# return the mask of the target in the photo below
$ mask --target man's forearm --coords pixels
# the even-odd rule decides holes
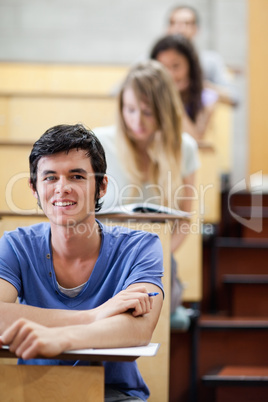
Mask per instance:
[[[14,322],[20,318],[25,318],[32,321],[45,326],[49,327],[75,325],[83,324],[87,324],[94,321],[94,313],[92,310],[80,311],[65,310],[53,309],[49,309],[41,308],[14,303],[10,303],[0,302],[0,334],[8,327]]]
[[[125,347],[145,345],[149,343],[153,332],[153,329],[144,317],[134,317],[129,313],[122,314],[97,321],[88,325],[67,327],[66,336],[66,343],[65,347],[68,351],[70,349],[97,348],[108,348]]]

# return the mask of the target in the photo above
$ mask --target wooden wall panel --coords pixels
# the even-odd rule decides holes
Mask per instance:
[[[268,0],[249,0],[249,89],[249,174],[262,170],[264,174],[268,174],[268,114],[267,110],[268,100],[268,79],[267,75],[268,67],[268,48],[267,44],[268,30]]]

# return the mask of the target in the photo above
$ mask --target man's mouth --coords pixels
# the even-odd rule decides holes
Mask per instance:
[[[61,201],[57,201],[52,204],[55,206],[64,207],[74,205],[77,203],[69,201],[65,202]]]

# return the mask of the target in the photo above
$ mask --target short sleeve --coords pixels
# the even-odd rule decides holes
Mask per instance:
[[[10,242],[8,239],[8,235],[4,233],[4,236],[0,240],[0,278],[5,280],[13,285],[17,290],[19,294],[21,290],[21,271],[20,266],[17,255]]]
[[[144,237],[139,243],[139,248],[137,252],[135,260],[132,265],[131,272],[125,283],[125,288],[134,283],[150,283],[154,284],[160,288],[164,294],[163,286],[162,282],[163,272],[163,252],[161,242],[157,235],[148,233]]]

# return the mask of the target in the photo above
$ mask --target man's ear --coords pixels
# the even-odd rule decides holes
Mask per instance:
[[[37,200],[39,199],[37,192],[34,188],[32,183],[31,182],[30,178],[28,183],[29,183],[30,190],[31,188],[32,193]]]
[[[102,185],[101,183],[100,190],[100,198],[101,198],[106,194],[107,190],[108,182],[108,178],[106,174],[103,178]]]

